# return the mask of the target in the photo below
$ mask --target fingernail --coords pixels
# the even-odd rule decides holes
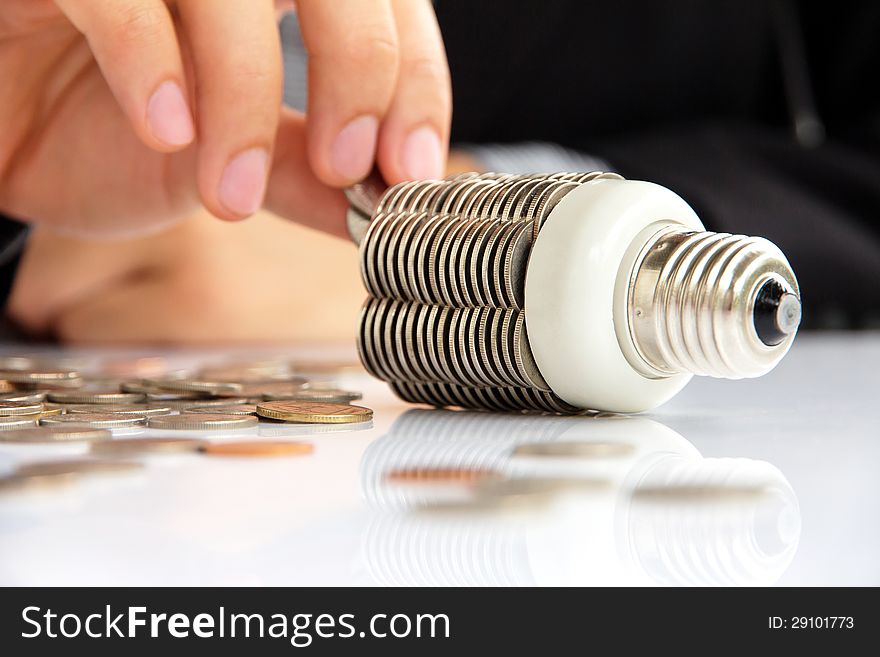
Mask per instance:
[[[411,132],[404,142],[401,154],[401,162],[405,175],[411,179],[434,179],[441,178],[443,174],[443,152],[439,137],[435,130],[428,126],[423,126]]]
[[[336,137],[331,149],[331,164],[336,172],[341,176],[352,181],[359,180],[366,176],[372,168],[374,162],[378,128],[378,121],[374,116],[365,115],[354,119],[345,126]]]
[[[261,148],[253,148],[237,154],[227,165],[221,178],[219,189],[219,200],[229,211],[242,216],[250,215],[257,211],[262,205],[266,187],[267,177],[268,154],[266,150]]]
[[[166,81],[160,85],[150,98],[147,108],[147,120],[154,137],[165,144],[172,146],[182,146],[191,142],[194,137],[194,128],[191,114],[187,102],[179,85],[172,81]]]

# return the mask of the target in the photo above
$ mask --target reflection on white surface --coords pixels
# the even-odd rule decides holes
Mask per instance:
[[[0,497],[0,585],[321,585],[434,582],[513,581],[523,583],[767,583],[798,585],[875,585],[880,583],[880,477],[880,427],[876,407],[880,392],[880,333],[799,337],[788,357],[767,377],[741,381],[695,379],[679,396],[650,415],[659,425],[642,418],[600,423],[588,418],[530,418],[482,414],[480,422],[444,423],[445,413],[423,413],[424,420],[393,424],[410,408],[394,399],[382,383],[348,372],[340,385],[364,392],[363,404],[375,409],[374,425],[330,432],[282,425],[262,426],[249,437],[313,441],[315,452],[309,457],[274,459],[222,459],[191,455],[148,457],[140,473],[86,479],[61,487]],[[491,467],[509,475],[582,477],[605,485],[533,506],[533,513],[437,513],[422,509],[435,494],[425,488],[385,488],[382,476],[391,466],[445,463]],[[511,458],[516,445],[533,442],[560,443],[591,440],[632,444],[624,457],[568,460]],[[86,448],[70,445],[0,445],[0,471],[29,460],[74,457]],[[185,368],[207,361],[224,362],[236,354],[187,351],[163,354],[168,367]],[[667,483],[696,471],[717,481],[699,498]],[[280,355],[304,360],[341,359],[346,354],[305,348]],[[97,349],[72,354],[87,365],[132,355]],[[797,493],[797,505],[779,470]],[[442,522],[462,528],[443,532]],[[445,554],[444,561],[431,560],[430,554]]]
[[[794,558],[800,533],[800,517],[796,495],[780,471],[766,462],[744,459],[704,459],[684,437],[656,422],[642,418],[616,417],[578,418],[500,416],[481,413],[412,410],[399,417],[388,434],[371,443],[363,456],[362,475],[363,494],[376,511],[362,544],[364,566],[375,583],[387,585],[763,585],[775,583]],[[515,478],[564,477],[608,484],[564,494],[547,506],[511,503],[502,512],[488,511],[480,506],[432,504],[449,501],[447,490],[419,483],[406,485],[384,479],[389,471],[437,469],[489,469]],[[511,456],[518,443],[578,441],[603,447],[587,458]]]

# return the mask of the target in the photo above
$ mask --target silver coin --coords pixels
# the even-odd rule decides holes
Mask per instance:
[[[255,416],[245,415],[211,414],[188,414],[160,416],[149,418],[148,426],[153,429],[174,430],[206,430],[237,429],[257,426],[258,420]]]
[[[193,413],[198,414],[212,414],[235,415],[256,415],[256,404],[236,404],[232,405],[210,406],[192,407],[181,412],[187,414]]]
[[[43,391],[17,391],[0,394],[0,400],[4,401],[13,402],[38,403],[46,401],[47,393]]]
[[[169,405],[155,404],[125,405],[121,404],[116,405],[112,404],[80,404],[66,406],[66,413],[71,414],[83,414],[96,413],[122,415],[150,416],[171,414],[172,410]]]
[[[212,394],[218,392],[236,392],[242,390],[242,384],[230,382],[212,381],[205,381],[193,379],[186,379],[171,378],[167,379],[150,379],[146,381],[150,384],[154,385],[162,390],[174,392],[199,392]]]
[[[0,401],[0,416],[38,415],[42,412],[44,407],[42,403],[5,401]]]
[[[6,433],[25,428],[38,426],[39,414],[28,416],[17,415],[19,416],[0,416],[0,432]],[[0,440],[4,440],[1,436]]]
[[[40,424],[44,426],[72,424],[97,428],[117,428],[143,426],[147,419],[145,415],[124,415],[109,413],[77,413],[44,417],[40,418]]]
[[[122,392],[115,390],[95,390],[87,388],[76,390],[62,391],[54,390],[48,392],[48,400],[53,402],[67,404],[125,404],[138,403],[144,401],[146,396],[142,393]]]
[[[53,368],[41,369],[13,370],[4,370],[0,371],[0,380],[5,380],[14,383],[20,383],[24,384],[33,383],[55,383],[68,382],[81,379],[78,371],[65,369],[57,369]]]

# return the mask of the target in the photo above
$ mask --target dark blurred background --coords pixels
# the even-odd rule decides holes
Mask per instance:
[[[789,257],[804,292],[804,328],[880,328],[880,99],[876,77],[880,59],[880,2],[731,2],[550,0],[539,3],[523,0],[469,2],[438,0],[435,5],[446,43],[454,85],[453,142],[480,144],[514,144],[536,141],[556,143],[603,159],[625,177],[654,181],[675,190],[693,206],[710,230],[761,235],[777,243]]]

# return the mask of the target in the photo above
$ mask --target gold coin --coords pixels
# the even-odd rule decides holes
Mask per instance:
[[[327,424],[363,422],[372,419],[373,411],[361,406],[321,402],[273,401],[268,401],[257,404],[257,414],[266,418],[280,420],[288,422],[313,423],[323,423]]]
[[[91,453],[106,455],[152,453],[170,453],[193,452],[199,451],[204,445],[204,441],[191,438],[163,437],[145,437],[143,438],[134,438],[116,439],[93,443],[90,447]]]
[[[313,444],[304,442],[269,441],[244,441],[240,442],[218,442],[205,444],[200,450],[207,454],[225,456],[280,456],[305,455],[313,452]]]
[[[40,413],[40,417],[45,417],[50,416],[61,415],[64,411],[64,407],[60,405],[52,403],[44,403],[42,412]]]
[[[43,404],[38,402],[24,402],[0,401],[0,416],[39,415],[43,410]]]

